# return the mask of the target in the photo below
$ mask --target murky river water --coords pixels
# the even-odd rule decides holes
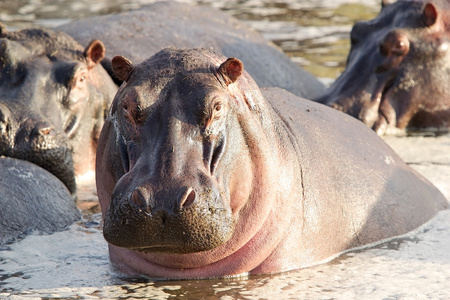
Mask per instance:
[[[450,211],[446,210],[421,228],[403,237],[363,250],[350,252],[326,264],[311,268],[278,275],[220,280],[178,281],[165,282],[125,281],[110,273],[106,242],[102,239],[100,217],[97,210],[95,190],[91,184],[80,190],[80,198],[84,200],[80,205],[84,210],[84,219],[66,231],[47,236],[31,235],[20,242],[0,248],[0,299],[223,299],[380,299],[450,299],[448,284],[450,280]],[[348,48],[348,33],[354,21],[374,17],[379,9],[379,1],[335,0],[268,0],[198,1],[190,0],[184,2],[195,2],[216,6],[251,24],[266,37],[282,47],[293,60],[312,73],[326,82],[331,82],[343,70]],[[65,1],[49,0],[7,0],[0,2],[0,18],[11,30],[32,25],[53,27],[79,18],[134,9],[152,1],[105,0],[92,2],[88,0]],[[433,182],[450,200],[450,136],[432,137],[385,138],[387,142],[411,165]]]

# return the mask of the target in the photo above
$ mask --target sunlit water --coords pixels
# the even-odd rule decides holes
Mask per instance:
[[[80,188],[79,196],[84,214],[83,220],[73,225],[66,231],[45,236],[31,235],[19,242],[0,248],[0,299],[211,299],[392,299],[450,299],[450,210],[441,212],[427,224],[407,235],[375,246],[345,254],[329,263],[310,268],[277,275],[219,280],[145,282],[141,279],[123,281],[110,271],[106,244],[101,235],[101,223],[94,186],[87,184]],[[331,82],[343,70],[348,48],[348,33],[354,21],[373,17],[379,10],[379,1],[335,0],[283,1],[261,0],[237,1],[192,1],[187,2],[197,2],[218,7],[249,23],[278,45],[301,66],[326,82]],[[32,25],[52,27],[66,23],[73,19],[133,9],[154,1],[127,1],[123,0],[83,1],[18,0],[0,2],[0,18],[11,30]],[[429,179],[450,199],[450,135],[438,137],[390,137],[385,140],[413,167]]]

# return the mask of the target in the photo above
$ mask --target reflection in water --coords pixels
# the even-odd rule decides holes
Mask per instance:
[[[448,235],[450,228],[450,211],[444,211],[421,229],[404,237],[371,248],[348,253],[329,263],[306,269],[276,275],[234,279],[148,282],[140,278],[126,281],[110,273],[106,243],[103,239],[101,231],[101,219],[98,209],[94,186],[80,188],[84,215],[84,220],[72,226],[66,231],[47,236],[32,235],[20,242],[0,248],[0,299],[216,299],[287,299],[320,298],[363,299],[435,298],[450,298],[447,286],[450,278],[450,242]],[[371,18],[379,10],[379,1],[339,0],[282,1],[264,0],[201,1],[187,0],[215,6],[225,10],[249,23],[285,50],[292,59],[317,76],[332,80],[342,71],[348,49],[348,33],[354,20]],[[129,10],[154,1],[103,0],[94,2],[85,0],[18,0],[0,2],[0,19],[11,29],[34,25],[54,27],[78,18]],[[423,142],[415,143],[415,139],[403,140],[391,137],[388,141],[404,157],[429,178],[450,197],[450,159],[444,147],[449,145],[448,137],[440,137],[433,140],[434,147],[420,148]],[[434,159],[440,157],[438,165]]]

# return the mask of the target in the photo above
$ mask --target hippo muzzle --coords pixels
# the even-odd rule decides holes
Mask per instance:
[[[189,183],[184,180],[173,180],[171,184],[162,187],[157,185],[158,180],[148,181],[144,180],[143,184],[126,183],[127,189],[122,188],[129,179],[125,177],[121,179],[114,190],[111,202],[104,221],[104,237],[111,244],[122,247],[140,251],[156,253],[173,253],[182,254],[210,250],[222,244],[229,239],[233,231],[233,222],[229,210],[224,207],[221,193],[211,178],[205,174],[199,173],[194,180],[195,184]]]
[[[201,143],[196,143],[190,147],[181,147],[178,141],[155,143],[164,145],[172,144],[156,151],[136,154],[139,150],[136,146],[128,147],[127,153],[122,156],[124,169],[129,171],[117,183],[114,189],[104,223],[104,236],[109,243],[118,246],[140,251],[156,253],[189,253],[210,250],[226,242],[232,234],[234,226],[230,210],[225,204],[230,201],[226,198],[214,176],[219,159],[224,151],[224,139],[219,143],[206,142],[202,145],[204,152],[199,150]]]
[[[27,118],[19,121],[5,104],[0,103],[0,155],[29,161],[47,170],[56,176],[64,183],[71,193],[75,193],[76,187],[74,169],[72,155],[72,148],[67,138],[63,133],[58,131],[54,125],[47,121],[36,121],[35,119]]]

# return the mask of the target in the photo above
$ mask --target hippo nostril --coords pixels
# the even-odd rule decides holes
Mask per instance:
[[[44,128],[39,128],[38,131],[39,134],[45,136],[45,135],[49,135],[52,132],[53,128],[51,127],[42,127]]]
[[[182,208],[186,208],[188,207],[195,201],[196,195],[195,191],[191,188],[188,188],[187,190],[182,196],[180,200],[180,204],[179,207]]]
[[[53,133],[54,127],[44,122],[41,122],[36,125],[35,126],[31,132],[31,135],[34,136],[47,136]]]
[[[390,55],[402,56],[406,55],[409,51],[410,47],[410,43],[408,38],[404,32],[393,31],[388,34],[380,45],[380,53],[385,56],[392,56]]]
[[[151,213],[151,211],[150,207],[148,203],[148,197],[146,197],[145,193],[142,189],[138,188],[132,192],[130,199],[131,200],[131,204],[135,206],[138,209],[144,211],[148,213]]]

